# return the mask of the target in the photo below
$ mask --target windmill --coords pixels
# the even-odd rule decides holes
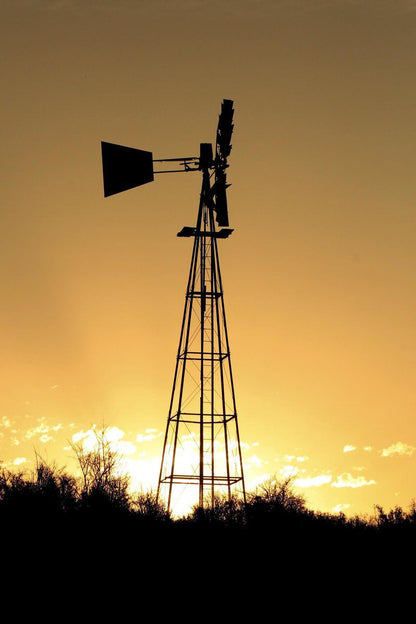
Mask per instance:
[[[164,500],[169,510],[174,509],[185,492],[195,494],[189,500],[200,507],[213,503],[216,494],[223,494],[230,500],[234,494],[245,496],[243,465],[229,343],[218,249],[218,239],[227,239],[233,231],[229,226],[227,198],[227,173],[233,127],[233,101],[225,99],[222,103],[216,135],[215,154],[210,143],[201,143],[199,157],[154,159],[151,152],[123,146],[102,142],[102,154],[104,189],[105,197],[151,182],[157,173],[192,172],[199,171],[202,175],[202,184],[195,226],[185,226],[178,232],[177,237],[190,237],[194,239],[172,389],[164,440],[157,490],[157,496]],[[154,163],[162,163],[170,168],[155,171]]]

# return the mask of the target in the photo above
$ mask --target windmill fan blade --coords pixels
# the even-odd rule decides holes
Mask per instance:
[[[136,149],[101,141],[104,190],[105,197],[151,182],[154,178],[153,169],[152,153],[147,151]]]
[[[226,176],[223,170],[219,169],[216,173],[216,178],[214,186],[215,205],[216,213],[216,218],[217,224],[221,227],[229,227],[228,210],[226,192],[227,187],[226,180]]]
[[[234,126],[232,122],[234,113],[233,105],[233,101],[224,99],[222,103],[217,130],[216,145],[215,172],[215,182],[213,190],[215,199],[216,219],[218,225],[228,227],[229,224],[226,191],[227,187],[225,170],[228,166],[227,159],[231,151],[231,139]]]
[[[232,123],[234,113],[232,100],[223,100],[217,130],[217,155],[224,160],[230,155],[232,145],[230,143],[234,125]]]
[[[216,218],[217,224],[221,227],[229,227],[228,211],[226,193],[225,188],[220,190],[220,191],[216,196],[216,208],[217,214]]]

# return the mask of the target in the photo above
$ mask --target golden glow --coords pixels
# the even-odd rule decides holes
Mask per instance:
[[[155,183],[103,200],[99,141],[104,140],[152,151],[156,158],[198,154],[200,142],[214,141],[221,99],[230,97],[235,103],[235,131],[228,175],[231,236],[220,248],[240,428],[248,489],[267,477],[292,474],[311,507],[350,513],[371,512],[374,504],[406,506],[414,496],[416,440],[415,413],[416,208],[414,199],[416,16],[411,0],[372,1],[266,0],[219,3],[163,2],[45,2],[26,0],[0,8],[5,79],[2,95],[0,295],[1,366],[0,383],[0,459],[21,469],[31,465],[34,446],[45,458],[72,465],[68,440],[103,423],[112,428],[136,487],[156,487],[192,243],[175,235],[185,225],[194,225],[200,186],[199,174],[158,176]]]

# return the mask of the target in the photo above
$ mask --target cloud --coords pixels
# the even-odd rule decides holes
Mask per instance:
[[[261,475],[257,476],[252,479],[251,479],[249,487],[251,489],[255,489],[268,481],[273,477],[270,473],[264,473]]]
[[[258,467],[268,463],[268,462],[260,458],[256,455],[252,455],[249,457],[245,458],[244,463],[247,465],[254,465]]]
[[[50,441],[53,440],[53,437],[45,433],[46,434],[41,435],[39,438],[40,441],[45,444]]]
[[[0,421],[0,426],[7,429],[11,428],[12,424],[9,418],[5,416],[3,416]]]
[[[39,436],[40,441],[44,443],[51,441],[53,438],[50,433],[58,431],[63,428],[61,424],[51,426],[46,423],[44,418],[41,418],[37,426],[27,430],[24,436],[28,440],[34,437]]]
[[[332,479],[332,475],[318,475],[313,477],[307,477],[299,478],[294,481],[294,485],[298,487],[306,488],[313,487],[319,487],[326,484],[330,483]]]
[[[345,453],[352,452],[356,450],[356,447],[352,445],[345,445],[343,449],[344,454]]]
[[[357,477],[353,477],[350,473],[344,473],[338,476],[337,480],[332,482],[331,486],[339,488],[346,488],[344,487],[357,488],[372,485],[377,482],[373,480],[367,480],[362,476]]]
[[[124,440],[125,432],[116,426],[115,426],[105,428],[104,435],[105,441],[109,443],[112,451],[116,452],[123,456],[126,455],[132,455],[137,451],[136,446],[132,442]],[[94,424],[93,427],[86,431],[81,430],[72,435],[72,441],[75,445],[80,442],[85,451],[90,452],[98,451],[100,436],[100,432]]]
[[[295,476],[298,474],[299,470],[297,467],[291,465],[287,465],[280,469],[280,475],[285,479],[290,477]]]
[[[344,503],[345,504],[340,503],[333,507],[332,510],[335,513],[340,513],[346,510],[350,507],[350,504]]]
[[[358,450],[358,448],[357,447],[353,445],[348,444],[344,446],[343,451],[345,453],[353,452]],[[362,447],[362,450],[366,452],[371,452],[373,449],[373,447],[369,445]]]
[[[132,491],[138,491],[142,489],[151,489],[157,485],[160,466],[160,460],[156,457],[149,458],[143,457],[137,459],[131,458],[126,458],[123,463],[123,467],[130,478],[130,487]]]
[[[28,460],[24,457],[16,457],[13,461],[13,465],[16,466],[22,465],[21,464],[26,462]]]
[[[416,451],[416,447],[407,444],[399,441],[399,442],[393,444],[386,448],[382,449],[381,454],[384,457],[398,456],[403,456],[405,455],[410,456]]]
[[[283,457],[284,461],[286,461],[290,462],[293,461],[300,462],[304,462],[309,460],[309,457],[307,456],[299,456],[291,455],[287,455]]]
[[[95,444],[96,438],[94,432],[91,428],[90,430],[89,430],[85,432],[83,430],[76,432],[72,435],[72,442],[75,444],[79,442],[87,443],[87,445],[89,441],[93,439]]]
[[[157,430],[153,429],[146,429],[145,434],[141,434],[141,433],[137,434],[136,439],[137,442],[146,442],[155,439],[161,435],[161,432],[157,432]]]
[[[117,442],[121,440],[124,436],[125,434],[122,430],[115,426],[111,426],[113,427],[107,427],[105,430],[105,438],[110,442]]]
[[[127,455],[132,455],[137,451],[136,447],[132,442],[120,440],[114,443],[114,450],[117,450],[120,454],[124,456]]]

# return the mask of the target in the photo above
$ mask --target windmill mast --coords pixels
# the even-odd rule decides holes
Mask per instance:
[[[244,475],[228,334],[218,248],[218,239],[227,239],[233,230],[229,228],[226,192],[226,170],[231,147],[233,104],[232,100],[223,100],[217,131],[215,157],[211,144],[200,144],[200,158],[168,159],[180,163],[181,171],[201,171],[202,183],[195,228],[186,226],[177,235],[194,239],[168,415],[163,446],[157,491],[157,497],[164,500],[169,510],[177,510],[184,498],[190,503],[201,508],[213,503],[217,494],[223,494],[229,501],[235,493],[245,498]],[[139,161],[131,169],[138,165],[141,171],[138,185],[153,180],[153,170],[149,166],[152,156],[150,152],[134,150],[126,154],[129,164],[132,156]],[[107,189],[119,188],[118,180],[110,182],[113,164],[107,167]],[[113,154],[112,144],[107,144],[106,150]],[[104,173],[106,160],[103,147],[103,159]],[[134,178],[133,172],[133,180],[129,179],[124,183],[131,185]],[[107,156],[107,165],[112,156]]]

